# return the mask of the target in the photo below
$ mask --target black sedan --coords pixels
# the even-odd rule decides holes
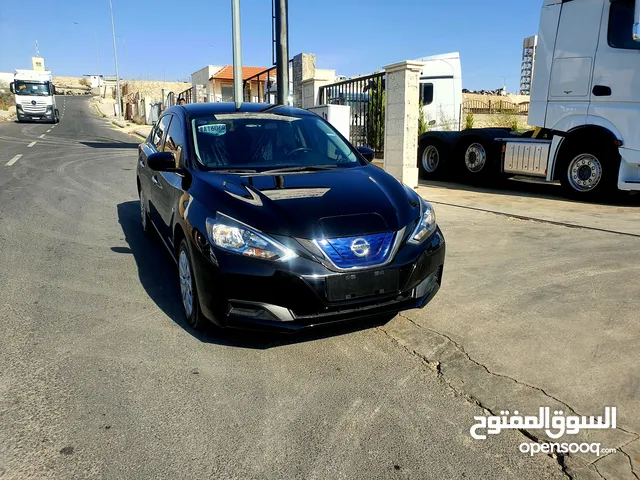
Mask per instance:
[[[191,327],[198,328],[207,320],[225,327],[289,330],[387,314],[425,306],[441,287],[446,242],[436,223],[434,209],[415,192],[369,162],[370,150],[353,148],[330,124],[309,111],[288,107],[246,103],[236,110],[235,104],[207,103],[176,106],[168,109],[157,122],[146,141],[140,145],[137,174],[142,226],[145,232],[155,229],[177,263],[184,313]]]

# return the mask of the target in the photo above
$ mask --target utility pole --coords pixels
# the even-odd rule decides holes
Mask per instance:
[[[236,109],[239,109],[243,100],[242,82],[243,84],[242,67],[241,32],[240,25],[240,0],[232,0],[232,25],[233,47],[233,67],[234,89],[234,97]]]
[[[118,105],[117,109],[118,115],[118,119],[120,120],[122,119],[121,104],[121,98],[120,83],[118,67],[117,52],[116,40],[114,23],[112,3],[112,0],[109,0],[111,17],[113,42],[114,54],[116,77],[117,101]]]
[[[288,0],[273,0],[275,8],[276,51],[276,64],[277,104],[282,105],[286,105],[289,97],[289,68],[288,35]]]

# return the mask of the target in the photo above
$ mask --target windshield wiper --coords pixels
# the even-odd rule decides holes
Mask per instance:
[[[210,170],[214,172],[231,173],[257,173],[257,171],[253,169],[220,169],[214,168]]]
[[[308,171],[312,171],[333,169],[337,168],[337,165],[311,165],[307,166],[303,166],[287,167],[276,169],[268,170],[260,172],[260,174],[268,174],[289,172]]]

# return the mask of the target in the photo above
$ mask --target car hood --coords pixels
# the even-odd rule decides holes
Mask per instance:
[[[198,173],[195,184],[198,200],[204,203],[208,210],[220,212],[266,233],[309,239],[339,237],[398,231],[416,219],[419,214],[418,196],[414,193],[409,194],[402,184],[379,168],[370,166],[308,172],[285,173],[278,175],[234,175],[209,172]]]

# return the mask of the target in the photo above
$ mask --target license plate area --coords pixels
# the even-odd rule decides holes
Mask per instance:
[[[381,270],[342,274],[328,277],[326,282],[327,288],[327,299],[332,302],[352,300],[365,297],[388,294],[398,291],[399,285],[399,273],[398,269]]]

